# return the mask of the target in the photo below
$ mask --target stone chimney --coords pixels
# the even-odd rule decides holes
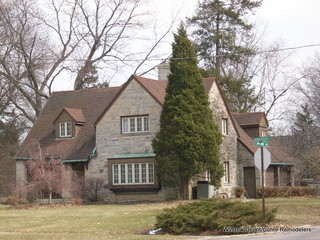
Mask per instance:
[[[168,75],[170,74],[170,64],[168,62],[164,62],[162,63],[157,66],[158,70],[158,79],[161,81],[166,81],[167,83],[168,79]]]

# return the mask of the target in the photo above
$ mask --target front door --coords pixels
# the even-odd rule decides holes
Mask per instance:
[[[256,188],[255,167],[244,167],[244,186],[249,198],[255,198],[256,196]]]

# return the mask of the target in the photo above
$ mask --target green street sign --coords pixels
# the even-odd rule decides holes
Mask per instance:
[[[267,147],[269,146],[269,142],[267,141],[270,141],[270,136],[266,136],[264,137],[259,137],[252,139],[254,140],[254,144],[257,146],[262,147]]]
[[[253,143],[257,146],[262,147],[268,147],[269,146],[269,142],[267,141],[256,141]]]
[[[270,136],[266,136],[264,137],[260,137],[254,138],[255,143],[257,141],[270,141]]]

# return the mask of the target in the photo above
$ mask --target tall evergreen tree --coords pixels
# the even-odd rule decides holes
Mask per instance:
[[[246,15],[261,5],[262,0],[203,0],[199,5],[194,17],[188,19],[188,22],[194,27],[193,36],[195,39],[198,53],[202,61],[202,65],[205,73],[204,77],[209,74],[218,78],[225,92],[230,105],[233,110],[239,112],[244,112],[252,110],[255,106],[259,105],[259,98],[255,95],[254,90],[250,83],[252,76],[249,64],[256,51],[255,47],[252,43],[254,38],[252,33],[253,25],[246,20]],[[237,102],[233,101],[238,98]]]
[[[294,122],[292,126],[293,145],[294,155],[299,156],[303,155],[310,151],[315,147],[319,145],[319,141],[320,133],[319,127],[317,127],[315,123],[315,119],[310,108],[309,104],[305,104],[301,106],[301,111],[297,112],[295,116]]]
[[[174,42],[172,45],[172,57],[170,60],[170,69],[171,73],[168,77],[168,83],[166,95],[161,114],[160,121],[160,130],[156,135],[152,143],[158,165],[157,170],[158,176],[162,184],[179,189],[180,198],[187,198],[188,191],[187,186],[191,178],[206,171],[210,172],[211,183],[216,186],[220,186],[220,181],[223,174],[223,167],[219,160],[219,146],[221,142],[221,135],[216,124],[214,123],[212,113],[209,107],[208,97],[206,93],[203,79],[197,66],[197,59],[195,49],[188,36],[182,23],[177,34],[174,34]]]
[[[305,178],[309,178],[317,180],[320,180],[320,175],[319,177],[320,169],[319,152],[320,136],[320,128],[317,124],[316,118],[314,114],[312,109],[309,104],[305,104],[301,106],[301,110],[296,113],[295,117],[294,122],[291,129],[292,133],[288,146],[289,153],[296,157],[295,174],[295,179],[300,180]]]

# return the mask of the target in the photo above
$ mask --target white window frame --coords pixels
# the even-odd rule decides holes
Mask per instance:
[[[223,135],[228,135],[228,120],[227,118],[223,118],[221,122],[221,131]]]
[[[127,117],[123,117],[121,118],[122,126],[122,133],[134,133],[149,132],[150,130],[150,122],[148,114],[143,116]]]
[[[229,162],[224,162],[223,167],[224,165],[224,173],[223,182],[226,183],[230,183],[230,166]]]
[[[262,130],[261,133],[261,137],[263,137],[267,136],[267,130]]]
[[[70,122],[60,122],[59,125],[59,131],[60,137],[72,137],[72,123]]]
[[[112,179],[113,185],[133,185],[154,184],[155,179],[154,164],[155,163],[121,163],[117,164],[112,164]]]

